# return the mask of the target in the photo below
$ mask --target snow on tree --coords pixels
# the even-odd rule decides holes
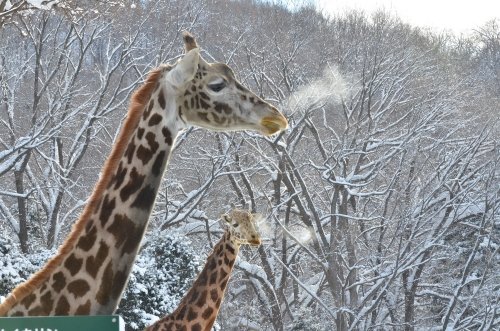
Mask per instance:
[[[0,302],[19,284],[25,281],[35,272],[45,264],[45,262],[56,252],[53,250],[45,250],[27,255],[20,252],[17,246],[6,240],[0,240]]]
[[[307,6],[290,9],[270,2],[204,1],[133,2],[114,6],[82,0],[77,3],[85,15],[65,16],[57,9],[33,10],[34,15],[11,15],[0,31],[0,231],[2,238],[10,238],[27,254],[39,246],[54,247],[63,239],[97,177],[131,93],[147,71],[161,62],[173,62],[180,53],[179,32],[184,28],[199,36],[207,58],[229,63],[242,82],[285,111],[291,125],[288,131],[272,137],[261,137],[251,133],[220,134],[188,129],[180,138],[152,214],[150,230],[174,232],[191,239],[191,245],[199,252],[209,247],[219,230],[212,220],[235,204],[265,215],[261,228],[266,241],[256,252],[243,249],[218,318],[222,329],[321,329],[402,329],[499,329],[500,165],[498,111],[500,107],[498,66],[500,55],[497,20],[486,24],[468,37],[419,30],[382,11],[370,17],[356,11],[328,18]],[[155,259],[141,257],[130,282],[134,295],[145,301],[147,270]],[[133,320],[143,323],[171,304],[158,299],[146,311],[139,305]],[[10,248],[10,266],[25,256]],[[23,280],[27,275],[18,271],[11,279]],[[155,247],[151,239],[144,250]],[[132,310],[132,301],[123,303]],[[23,269],[30,270],[31,261]]]
[[[145,246],[139,255],[134,265],[132,273],[117,312],[124,318],[127,330],[141,330],[163,316],[173,311],[185,293],[189,288],[200,268],[198,258],[183,236],[160,233],[149,236]]]

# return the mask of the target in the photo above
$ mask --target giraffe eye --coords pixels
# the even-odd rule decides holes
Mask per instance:
[[[213,83],[208,85],[209,89],[215,92],[219,92],[226,87],[226,83],[223,81],[221,82]]]

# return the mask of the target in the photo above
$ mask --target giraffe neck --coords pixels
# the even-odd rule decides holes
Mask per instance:
[[[173,313],[161,319],[149,327],[144,331],[177,330],[187,330],[210,331],[215,321],[222,302],[226,287],[234,265],[240,246],[232,241],[229,231],[226,231],[224,235],[221,239],[214,247],[212,252],[208,257],[204,267],[190,289],[181,301],[179,305]]]
[[[116,309],[125,286],[147,224],[170,152],[179,131],[174,94],[161,84],[168,68],[163,68],[151,74],[145,87],[139,90],[134,97],[128,116],[136,118],[133,122],[128,118],[123,127],[87,207],[57,255],[40,271],[24,284],[15,289],[4,304],[0,305],[0,315],[67,315],[90,314],[110,314]]]

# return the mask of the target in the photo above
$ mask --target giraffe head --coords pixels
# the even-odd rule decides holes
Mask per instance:
[[[288,123],[285,117],[273,106],[263,100],[239,83],[230,67],[222,63],[208,63],[201,56],[195,40],[189,33],[185,33],[184,38],[186,53],[168,73],[166,79],[175,92],[178,115],[185,124],[198,126],[219,131],[250,130],[256,130],[265,135],[270,135],[287,128]]]
[[[226,224],[226,229],[229,231],[231,239],[233,242],[239,245],[248,244],[246,245],[259,246],[261,243],[261,237],[258,231],[256,224],[256,215],[246,211],[236,209],[227,214],[223,214],[221,218]]]

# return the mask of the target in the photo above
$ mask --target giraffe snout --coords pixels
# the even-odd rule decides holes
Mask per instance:
[[[270,114],[262,118],[261,123],[265,130],[264,131],[265,134],[271,135],[280,131],[284,130],[288,128],[288,121],[283,115],[276,107],[269,105],[269,112]]]
[[[261,244],[261,239],[259,238],[251,238],[253,239],[249,241],[249,244],[253,246],[260,246]]]

